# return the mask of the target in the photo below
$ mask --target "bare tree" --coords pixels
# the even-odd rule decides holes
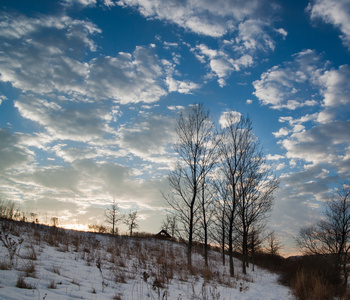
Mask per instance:
[[[118,233],[117,224],[119,222],[123,219],[123,217],[119,212],[119,208],[117,204],[117,203],[114,202],[111,206],[106,209],[105,214],[105,221],[112,226],[112,232],[111,232],[113,235]]]
[[[165,196],[165,199],[175,212],[181,227],[181,231],[187,241],[187,255],[188,265],[192,267],[192,253],[193,239],[198,218],[196,216],[200,207],[198,201],[199,193],[203,179],[207,170],[205,166],[208,162],[208,152],[210,148],[210,142],[212,138],[213,125],[209,116],[209,112],[205,110],[202,104],[195,104],[189,108],[189,111],[181,113],[176,126],[177,143],[173,146],[180,158],[175,169],[170,173],[168,178],[172,194]]]
[[[252,271],[253,269],[254,272],[255,264],[255,255],[258,250],[261,249],[263,241],[264,241],[263,232],[265,225],[266,224],[258,224],[257,226],[253,226],[249,234],[248,239],[248,249],[250,250],[251,254],[251,260],[253,267]]]
[[[203,152],[201,164],[201,172],[202,176],[200,184],[200,189],[198,195],[200,206],[200,214],[199,221],[201,229],[199,236],[204,243],[204,254],[205,266],[208,267],[208,259],[209,237],[209,229],[213,222],[214,214],[215,212],[214,205],[215,187],[213,177],[211,173],[213,169],[216,165],[218,157],[218,153],[217,148],[218,140],[217,136],[214,136],[213,131],[210,131],[211,137],[209,137],[206,147]]]
[[[0,199],[0,218],[9,219],[14,219],[16,210],[16,203],[10,200],[6,200]]]
[[[57,227],[58,223],[58,218],[56,217],[52,217],[51,219],[51,223],[53,227]]]
[[[214,222],[214,227],[211,232],[211,236],[212,240],[220,245],[221,250],[222,254],[222,262],[224,266],[226,262],[226,252],[225,254],[227,243],[227,230],[229,222],[228,219],[226,206],[227,204],[228,190],[226,186],[224,181],[218,178],[217,177],[214,181],[215,192],[214,197],[214,206],[215,212],[214,219],[213,224]]]
[[[301,228],[297,240],[298,246],[307,253],[324,255],[328,256],[331,255],[335,258],[336,264],[343,277],[344,282],[344,286],[346,289],[349,272],[346,265],[349,264],[350,234],[350,186],[348,182],[342,186],[338,191],[331,196],[325,204],[323,220],[320,221],[314,225],[307,227]]]
[[[133,212],[131,212],[129,213],[124,220],[124,222],[127,226],[129,230],[130,234],[131,237],[132,235],[134,230],[139,228],[139,226],[136,221],[137,221],[138,216],[138,212],[137,210]]]
[[[279,183],[275,176],[273,177],[270,170],[266,165],[265,159],[262,153],[259,141],[253,134],[251,122],[249,118],[247,118],[247,130],[239,146],[240,159],[238,167],[239,176],[238,191],[237,214],[239,221],[239,226],[242,236],[242,256],[243,260],[242,265],[242,270],[245,275],[248,262],[248,238],[250,230],[254,224],[257,224],[266,218],[273,205],[273,193],[277,188]]]
[[[277,236],[274,231],[271,231],[267,236],[266,241],[267,245],[266,246],[266,250],[272,255],[278,255],[279,249],[280,251],[283,247],[282,243],[281,242]]]
[[[200,207],[200,214],[199,223],[202,230],[199,233],[199,237],[204,243],[204,256],[205,266],[208,267],[208,259],[209,237],[209,230],[214,220],[215,207],[214,206],[214,186],[210,183],[208,183],[208,179],[204,176],[202,181],[199,195]]]
[[[271,209],[273,202],[273,193],[278,185],[276,178],[272,177],[269,169],[265,167],[265,160],[262,153],[258,139],[254,135],[252,129],[252,123],[249,117],[240,116],[235,112],[230,112],[226,114],[226,127],[223,129],[222,136],[219,146],[221,157],[221,170],[223,182],[221,186],[228,189],[225,208],[227,212],[228,224],[228,239],[230,262],[230,275],[234,276],[233,255],[233,243],[235,230],[239,232],[241,236],[241,245],[243,257],[243,273],[246,274],[246,266],[248,263],[248,241],[249,231],[252,226],[263,220],[267,213]]]
[[[247,139],[246,135],[249,135],[251,130],[251,124],[249,120],[245,118],[238,117],[236,112],[228,112],[225,119],[226,127],[224,127],[221,133],[218,145],[220,161],[219,171],[217,172],[216,179],[216,187],[218,192],[222,197],[224,212],[227,223],[227,238],[229,258],[230,275],[234,277],[233,248],[235,226],[236,209],[239,198],[238,189],[240,178],[240,172],[239,167],[241,163],[242,153],[242,143]]]

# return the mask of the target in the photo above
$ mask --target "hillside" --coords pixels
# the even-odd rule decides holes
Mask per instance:
[[[1,228],[0,254],[0,299],[138,299],[293,299],[288,288],[277,284],[277,275],[256,267],[254,272],[249,268],[246,277],[240,273],[241,265],[240,260],[235,260],[236,277],[230,278],[228,267],[222,267],[221,255],[215,251],[210,252],[210,269],[203,267],[203,260],[199,250],[193,255],[194,267],[189,271],[186,265],[185,247],[175,242],[150,238],[133,238],[72,231],[51,227],[1,220],[0,224]]]

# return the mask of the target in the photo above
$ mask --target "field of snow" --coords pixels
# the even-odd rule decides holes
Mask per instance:
[[[47,300],[58,299],[176,299],[293,299],[289,289],[277,283],[277,275],[256,267],[254,273],[250,268],[246,276],[241,275],[241,261],[235,260],[236,277],[231,278],[229,274],[228,266],[222,266],[221,255],[215,251],[210,252],[210,269],[205,268],[203,259],[199,251],[193,254],[194,266],[190,271],[186,264],[185,246],[174,242],[149,238],[115,237],[90,233],[78,232],[43,226],[0,221],[1,230],[0,253],[0,299],[43,299]]]

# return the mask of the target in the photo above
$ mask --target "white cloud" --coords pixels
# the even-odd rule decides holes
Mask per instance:
[[[168,106],[167,108],[172,111],[180,110],[184,110],[186,108],[183,106]]]
[[[133,53],[119,53],[114,57],[101,55],[87,62],[83,60],[87,49],[93,52],[97,48],[90,36],[102,32],[92,22],[74,20],[67,16],[59,17],[42,17],[41,19],[29,18],[21,15],[7,14],[3,12],[0,19],[0,26],[7,29],[0,32],[0,36],[6,41],[0,54],[0,62],[1,70],[0,81],[9,82],[15,87],[25,92],[40,93],[59,93],[73,95],[77,98],[87,99],[111,99],[124,104],[128,103],[145,102],[149,103],[157,101],[167,93],[162,86],[164,85],[164,71],[159,60],[152,47],[137,47]],[[183,92],[194,88],[194,84],[189,83],[179,90]],[[48,34],[56,38],[47,39]]]
[[[318,165],[322,164],[334,168],[335,172],[346,172],[350,171],[347,161],[345,150],[349,145],[349,141],[346,137],[350,131],[349,121],[343,117],[349,112],[350,96],[348,86],[350,78],[350,67],[346,65],[341,66],[337,69],[328,69],[328,64],[322,60],[314,51],[306,50],[293,56],[294,60],[274,67],[262,75],[260,80],[254,82],[255,92],[261,103],[275,109],[287,108],[294,109],[304,106],[315,106],[316,100],[322,105],[314,108],[319,110],[311,114],[307,114],[299,118],[287,117],[280,117],[279,121],[288,123],[291,128],[283,127],[272,134],[277,138],[281,139],[280,143],[286,151],[286,157],[290,159],[291,167],[296,166],[298,161]],[[310,100],[313,95],[318,98]]]
[[[229,126],[228,119],[233,120],[236,122],[239,122],[242,116],[242,114],[236,111],[226,111],[222,113],[219,119],[219,123],[221,127],[221,128],[225,128],[225,127]]]
[[[275,38],[285,37],[287,33],[283,28],[274,29],[271,15],[280,8],[269,1],[215,0],[208,1],[188,0],[183,1],[163,0],[121,0],[117,3],[124,7],[128,6],[135,7],[141,14],[147,18],[154,18],[174,23],[186,29],[201,35],[205,35],[217,38],[225,36],[229,38],[224,40],[218,50],[211,49],[204,44],[200,44],[191,49],[199,61],[207,65],[210,70],[207,78],[217,78],[218,83],[222,87],[226,85],[226,80],[231,73],[252,66],[258,50],[266,52],[275,49]],[[170,44],[165,43],[165,47],[169,48]]]
[[[78,5],[83,7],[88,6],[95,6],[97,2],[96,0],[63,0],[62,3],[67,6]],[[109,0],[105,0],[105,5],[107,5],[111,1]]]
[[[51,135],[53,139],[71,140],[85,142],[91,141],[97,139],[102,138],[108,130],[106,123],[106,119],[108,119],[109,112],[100,109],[93,105],[85,104],[84,108],[79,107],[75,108],[66,108],[62,107],[56,103],[34,97],[35,96],[22,96],[17,100],[15,102],[15,106],[23,117],[42,125],[47,132]]]
[[[90,217],[96,222],[96,214],[98,214],[98,207],[109,205],[114,198],[121,207],[132,206],[137,209],[159,210],[164,204],[163,199],[159,190],[166,189],[165,181],[164,177],[158,180],[151,179],[147,180],[139,180],[135,179],[133,170],[127,167],[111,162],[106,163],[96,162],[92,160],[82,159],[63,166],[55,167],[51,166],[28,170],[23,169],[21,173],[10,174],[7,178],[0,176],[0,180],[4,189],[2,195],[18,201],[25,195],[25,205],[30,209],[40,212],[53,213],[60,216],[62,211],[68,209],[71,213],[76,214],[80,211],[93,211]],[[83,219],[85,223],[87,220],[87,215],[84,213]]]
[[[324,96],[324,105],[328,107],[335,107],[344,105],[345,106],[350,104],[350,91],[348,87],[350,79],[350,65],[341,65],[338,70],[332,69],[334,70],[326,71],[319,79],[320,83],[325,87],[323,92]]]
[[[137,47],[132,55],[128,53],[120,53],[115,57],[99,57],[92,60],[89,65],[89,73],[86,79],[86,86],[87,88],[86,95],[92,95],[96,98],[112,98],[123,104],[142,102],[150,103],[158,101],[163,96],[167,94],[162,85],[162,81],[163,71],[157,56],[153,52],[152,48]]]
[[[249,17],[257,17],[263,13],[267,14],[275,10],[275,7],[267,1],[256,1],[228,0],[224,1],[216,0],[207,0],[203,1],[193,0],[178,1],[168,0],[121,0],[117,3],[122,6],[131,6],[137,8],[141,14],[148,18],[155,18],[172,22],[184,28],[192,31],[198,34],[214,37],[220,37],[235,29],[235,24]]]
[[[154,160],[156,156],[167,154],[167,147],[171,146],[175,138],[175,134],[174,130],[175,126],[175,119],[171,118],[168,116],[160,116],[154,115],[147,118],[141,118],[134,121],[132,125],[123,126],[118,132],[119,137],[118,142],[121,148],[126,150],[135,155],[147,160],[152,159]]]
[[[198,90],[200,87],[200,85],[189,81],[180,81],[175,79],[170,76],[167,76],[166,79],[166,83],[168,86],[168,91],[171,92],[177,92],[183,94],[191,94],[193,90]]]
[[[285,157],[281,155],[276,155],[278,154],[274,155],[268,154],[267,156],[266,154],[266,159],[269,160],[277,160],[284,159]]]
[[[342,65],[337,69],[333,69],[325,72],[319,78],[319,84],[321,87],[321,93],[324,97],[323,102],[324,110],[320,112],[317,120],[321,123],[327,123],[337,119],[338,116],[350,111],[350,92],[348,86],[350,78],[350,65]]]
[[[317,88],[320,75],[324,69],[325,63],[322,63],[320,56],[316,54],[316,52],[311,50],[307,50],[294,55],[295,61],[287,62],[280,66],[275,66],[261,75],[261,79],[253,82],[255,90],[254,94],[260,101],[264,105],[268,105],[275,109],[285,108],[294,110],[295,109],[304,106],[313,106],[317,104],[317,101],[313,99],[305,99],[305,97],[312,97],[312,92],[306,95],[302,92],[306,91],[305,86],[313,90]]]
[[[206,76],[210,78],[214,77],[219,79],[216,79],[221,87],[226,86],[226,80],[230,75],[234,71],[239,71],[243,68],[247,68],[253,64],[253,58],[250,54],[245,54],[239,55],[237,59],[233,59],[229,53],[223,50],[214,50],[203,44],[200,44],[190,50],[195,54],[195,55],[202,63],[206,63],[210,69],[210,73]]]
[[[20,144],[20,136],[11,134],[9,131],[0,128],[0,158],[1,156],[0,165],[0,171],[1,173],[7,170],[11,169],[15,169],[28,163],[32,161],[33,157],[32,153]]]
[[[55,91],[64,92],[80,92],[78,85],[87,72],[87,65],[74,59],[83,54],[86,49],[94,51],[96,47],[94,43],[89,37],[92,34],[101,32],[94,24],[85,21],[73,20],[67,16],[59,17],[44,17],[40,19],[30,18],[20,15],[1,13],[2,27],[7,27],[8,31],[0,33],[6,43],[4,43],[0,55],[0,62],[2,70],[0,80],[9,82],[16,88],[26,91],[34,91],[38,93],[45,93]],[[48,34],[56,37],[48,40],[47,38]]]
[[[308,5],[307,9],[310,13],[312,20],[320,19],[327,23],[331,24],[340,30],[342,34],[340,36],[343,41],[344,45],[350,50],[350,4],[348,0],[313,0]]]
[[[281,163],[277,165],[276,168],[277,171],[284,169],[286,165],[284,164],[286,163]]]
[[[290,132],[290,130],[288,128],[284,127],[282,128],[280,128],[278,132],[273,132],[273,135],[277,138],[283,137],[287,136]]]
[[[0,105],[1,105],[3,101],[7,100],[7,97],[3,95],[0,95]]]
[[[115,2],[114,2],[111,0],[103,0],[104,2],[103,1],[104,5],[105,5],[110,8],[111,7],[115,6],[116,5]]]
[[[259,20],[247,20],[239,24],[238,31],[239,31],[238,36],[236,39],[236,43],[243,46],[245,50],[254,50],[252,51],[261,50],[266,51],[270,50],[274,50],[275,46],[275,43],[272,38],[269,34],[267,34],[268,30],[271,25],[267,22]],[[285,33],[282,31],[284,33],[283,37]]]
[[[330,164],[334,167],[339,167],[341,160],[345,158],[346,155],[345,150],[349,145],[348,132],[350,132],[350,121],[335,121],[328,124],[319,124],[306,131],[293,133],[290,138],[283,140],[282,145],[287,151],[286,155],[288,158],[299,159],[316,164]]]

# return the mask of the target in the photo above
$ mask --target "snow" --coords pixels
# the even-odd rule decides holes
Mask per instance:
[[[110,237],[111,236],[65,230],[25,224],[13,223],[10,229],[2,226],[2,232],[9,232],[9,236],[18,246],[13,264],[10,269],[6,270],[6,265],[10,264],[8,248],[0,241],[0,299],[140,299],[293,299],[288,288],[277,283],[278,275],[256,267],[254,272],[249,268],[246,276],[241,273],[241,262],[235,259],[235,278],[230,278],[228,266],[222,266],[220,253],[210,251],[210,272],[203,266],[204,262],[199,250],[193,254],[193,267],[190,272],[186,265],[185,247],[175,242],[150,238]],[[25,283],[31,286],[31,289],[15,287],[20,276],[24,279]],[[20,244],[20,238],[25,240]]]

